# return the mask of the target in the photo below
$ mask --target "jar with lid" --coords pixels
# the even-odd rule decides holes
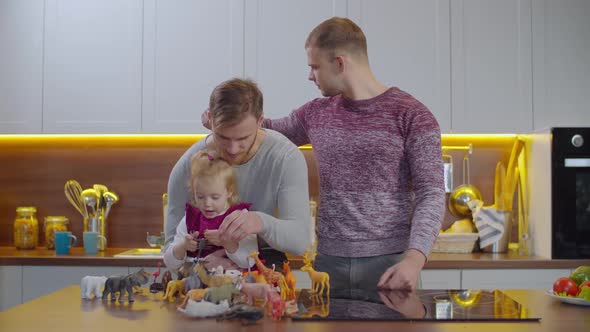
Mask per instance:
[[[36,207],[17,207],[16,212],[16,217],[14,223],[14,243],[17,249],[35,249],[38,244],[38,236],[39,234],[38,221],[36,217]]]
[[[47,216],[44,221],[45,235],[45,241],[47,249],[55,249],[55,244],[54,240],[55,238],[55,232],[67,231],[67,225],[70,221],[64,216]]]

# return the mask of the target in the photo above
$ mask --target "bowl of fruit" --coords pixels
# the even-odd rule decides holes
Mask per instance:
[[[552,289],[547,291],[547,295],[560,301],[565,303],[586,306],[590,306],[590,266],[580,266],[575,269],[569,277],[559,277],[554,283]]]

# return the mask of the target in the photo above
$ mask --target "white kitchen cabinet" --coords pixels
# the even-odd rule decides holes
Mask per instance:
[[[23,289],[22,284],[22,266],[8,266],[0,266],[0,311],[4,311],[12,307],[22,303],[22,293]]]
[[[394,1],[386,0],[372,1],[350,0],[348,4],[348,13],[350,18],[361,26],[367,38],[369,60],[376,78],[387,86],[396,86],[411,94],[427,106],[439,123],[442,132],[449,132],[451,128],[451,113],[450,56],[450,29],[449,0],[438,1],[422,0],[418,1],[412,0]]]
[[[143,108],[142,133],[204,133],[208,131],[201,124],[200,115],[208,107],[210,94],[216,85],[231,78],[243,76],[244,48],[244,0],[168,1],[146,0],[144,9]]]
[[[142,88],[143,0],[120,1],[114,0],[46,0],[45,7],[44,65],[43,90],[43,133],[141,133],[142,101]]]
[[[23,303],[73,284],[79,285],[83,276],[100,276],[125,275],[129,274],[130,269],[127,267],[91,266],[22,266],[22,286],[23,284],[22,299]]]
[[[42,112],[43,36],[44,6],[43,1],[2,0],[0,4],[0,62],[0,134],[40,133],[42,129]]]
[[[431,270],[422,270],[421,275],[422,289],[461,289],[461,270],[441,270],[433,269]]]
[[[561,1],[536,0],[532,2],[533,65],[534,109],[534,125],[535,129],[560,126],[573,126],[577,127],[590,126],[590,37],[590,1],[584,0],[565,0]]]
[[[551,289],[555,280],[560,277],[566,277],[570,275],[571,269],[499,269],[487,270],[462,270],[462,280],[461,285],[463,289],[539,289],[546,290]]]
[[[526,133],[533,129],[532,81],[531,24],[531,0],[451,0],[451,81],[452,119],[451,128],[453,133]]]
[[[334,0],[304,0],[300,1],[280,0],[253,0],[247,2],[245,9],[245,43],[244,64],[245,76],[256,80],[264,95],[264,107],[265,117],[274,118],[286,116],[294,109],[315,98],[322,97],[318,89],[312,82],[308,81],[309,71],[304,45],[306,39],[310,31],[318,24],[324,20],[334,16],[346,16],[346,2]]]

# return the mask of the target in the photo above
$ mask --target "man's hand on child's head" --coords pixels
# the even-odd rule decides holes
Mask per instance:
[[[193,232],[195,233],[185,235],[184,241],[183,245],[185,249],[185,251],[193,252],[197,250],[198,245],[197,240],[199,233],[198,231]]]

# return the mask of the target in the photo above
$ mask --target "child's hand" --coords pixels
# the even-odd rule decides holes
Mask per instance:
[[[205,238],[212,244],[217,246],[221,246],[225,248],[228,252],[232,253],[236,251],[239,247],[239,243],[230,241],[222,241],[219,235],[219,231],[217,230],[206,230],[204,234]]]
[[[197,250],[198,244],[196,240],[200,232],[196,231],[192,234],[189,234],[185,235],[185,237],[182,245],[183,245],[185,251],[193,252]]]

